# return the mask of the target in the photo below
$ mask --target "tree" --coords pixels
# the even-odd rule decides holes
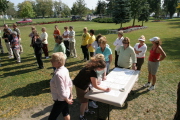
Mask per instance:
[[[66,17],[71,15],[71,10],[70,9],[66,4],[62,3],[61,11],[63,11],[61,13],[63,17]]]
[[[53,12],[52,10],[53,8],[53,4],[52,0],[36,0],[37,6],[36,4],[39,17],[41,14],[44,18],[46,14],[47,15],[52,16]]]
[[[86,4],[84,0],[78,0],[74,3],[73,4],[73,5],[71,9],[71,14],[75,15],[79,15],[82,16],[86,14],[87,12]]]
[[[121,24],[120,27],[122,27],[122,23],[125,23],[130,21],[131,19],[130,5],[130,1],[128,0],[117,0],[116,2],[115,0],[115,5],[113,11],[113,21],[117,24],[121,23],[119,24]]]
[[[145,0],[130,0],[131,2],[131,15],[133,18],[133,22],[132,26],[136,25],[135,24],[135,20],[138,15],[139,17],[139,14],[141,10],[144,6],[144,3],[147,1]]]
[[[96,14],[101,14],[101,15],[106,13],[106,7],[107,5],[105,1],[98,0],[96,12]]]
[[[26,1],[24,2],[18,4],[19,11],[18,9],[19,15],[19,16],[25,18],[30,17],[34,17],[35,13],[34,13],[32,5],[29,1]]]
[[[178,5],[178,0],[164,0],[164,2],[163,6],[165,9],[166,10],[166,14],[168,14],[169,12],[170,18],[172,18],[174,13],[175,13],[176,9],[176,8]]]
[[[177,8],[176,6],[178,14],[177,16],[179,17],[180,13],[180,4],[179,2]]]
[[[9,1],[5,0],[0,0],[0,12],[2,12],[3,17],[4,15],[4,14],[8,8],[9,6],[8,5]],[[3,21],[4,25],[5,23],[5,18]]]
[[[160,14],[161,8],[161,0],[147,0],[149,4],[150,10],[149,9],[150,13],[154,13],[153,12],[155,13],[155,17],[158,18]]]
[[[143,7],[140,12],[138,20],[139,21],[137,22],[142,21],[142,27],[143,25],[144,20],[146,23],[149,19],[149,14],[150,16],[149,9],[149,4],[145,3]]]
[[[113,10],[115,4],[115,0],[105,0],[110,2],[107,3],[107,14],[111,14],[109,15],[112,16]]]
[[[15,9],[14,4],[15,3],[9,2],[8,5],[9,6],[7,10],[6,11],[7,15],[12,15],[10,16],[15,17],[17,12]]]

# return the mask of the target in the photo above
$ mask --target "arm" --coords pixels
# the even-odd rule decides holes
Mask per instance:
[[[162,61],[165,57],[166,59],[166,54],[160,45],[157,50],[157,52],[161,54],[161,58],[155,61]]]
[[[136,55],[134,50],[132,49],[131,53],[129,54],[131,54],[132,62],[132,69],[134,70],[138,69],[136,67],[137,60]]]
[[[145,46],[144,48],[143,46],[143,50],[138,54],[141,55],[145,54],[147,50],[147,46]]]
[[[109,58],[110,64],[112,61],[112,53],[111,55],[110,53]]]
[[[62,96],[64,99],[68,104],[72,104],[73,101],[69,99],[69,95],[68,97],[65,90],[65,88],[64,84],[65,86],[64,82],[65,82],[62,77],[57,75],[55,80],[55,84],[57,89],[57,92],[58,96]]]
[[[116,39],[113,44],[115,46],[119,45],[117,43],[117,39]]]
[[[93,77],[89,78],[91,79],[91,82],[93,86],[94,87],[99,90],[104,90],[102,91],[108,92],[112,89],[108,88],[103,88],[99,86],[98,86],[97,82],[97,78]]]

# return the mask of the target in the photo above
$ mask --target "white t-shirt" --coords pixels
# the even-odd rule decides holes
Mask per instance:
[[[69,35],[70,31],[68,30],[69,31],[64,31],[63,35],[65,35],[63,36]],[[66,40],[64,41],[69,40],[69,38],[68,36],[67,38],[63,38],[63,40]]]
[[[69,38],[69,39],[71,42],[75,42],[75,31],[73,30],[69,32],[69,36],[73,38]]]
[[[118,50],[119,47],[123,45],[122,42],[124,39],[124,37],[118,38],[120,37],[118,37],[113,44],[115,47],[116,45],[115,50]]]
[[[140,43],[136,43],[134,47],[137,51],[143,51],[141,53],[137,54],[136,55],[137,58],[141,58],[145,57],[145,54],[147,50],[147,48],[146,44],[145,44],[139,48],[138,47]]]
[[[47,41],[48,37],[48,34],[45,32],[44,31],[41,35],[41,37],[40,37],[43,42],[41,43],[45,44],[48,44],[48,39]],[[46,39],[45,40],[45,41],[42,40]]]

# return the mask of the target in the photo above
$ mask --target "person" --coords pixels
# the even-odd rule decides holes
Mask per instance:
[[[144,87],[149,87],[148,90],[154,90],[155,88],[156,79],[156,75],[160,62],[161,61],[165,59],[166,58],[166,54],[162,48],[161,46],[161,42],[159,37],[154,37],[149,40],[152,42],[152,46],[151,48],[149,57],[148,62],[148,73],[149,71],[148,77],[148,81],[145,85],[144,83]],[[151,82],[152,80],[152,84],[151,86]]]
[[[98,79],[97,84],[99,85],[102,83],[100,82],[106,80],[106,68],[103,68],[105,69],[100,72],[96,72],[97,76],[97,81]],[[94,57],[94,59],[101,60],[105,61],[104,55],[102,54],[96,54]],[[96,108],[98,108],[98,105],[96,105],[96,102],[90,99],[89,100],[89,107]],[[90,89],[91,87],[93,85],[90,85]]]
[[[117,53],[117,49],[121,46],[123,45],[122,42],[124,38],[123,35],[123,31],[121,30],[122,31],[118,31],[118,37],[113,44],[115,47],[115,67],[118,67],[117,63],[118,61],[118,57],[119,57]]]
[[[130,39],[127,37],[125,37],[123,41],[121,42],[123,42],[123,46],[121,46],[116,50],[118,55],[119,55],[118,60],[118,67],[123,68],[130,69],[132,67],[133,70],[136,70],[136,65],[137,61],[135,52],[133,48],[133,47],[130,46]]]
[[[65,30],[62,36],[63,38],[64,44],[66,48],[66,56],[69,57],[70,56],[69,43],[69,34],[70,30],[69,32],[67,25],[65,28],[64,26],[64,30]]]
[[[4,33],[2,37],[5,41],[5,44],[8,51],[9,57],[8,55],[9,59],[14,58],[13,56],[13,52],[11,46],[11,42],[13,38],[12,33],[11,35],[10,29],[9,31],[6,27],[3,31],[4,31]]]
[[[137,70],[141,70],[141,68],[144,62],[145,54],[147,50],[147,47],[145,43],[145,36],[144,35],[140,35],[142,36],[138,39],[139,41],[139,43],[136,43],[134,47],[134,50],[136,54],[137,59],[137,63],[136,64]]]
[[[42,48],[45,55],[45,59],[48,59],[49,58],[48,49],[48,35],[46,31],[46,28],[44,27],[42,27],[41,31],[42,29],[42,32],[41,37],[40,37],[42,41],[43,45],[43,48]]]
[[[4,24],[4,29],[8,29],[10,32],[11,34],[12,32],[12,31],[8,26],[8,24]]]
[[[91,58],[92,57],[93,57],[95,53],[95,50],[92,46],[92,44],[95,40],[96,39],[94,34],[94,30],[92,28],[90,31],[90,36],[87,47]]]
[[[76,49],[75,46],[76,42],[75,37],[75,31],[73,30],[73,26],[69,26],[70,31],[69,36],[69,41],[70,43],[69,47],[70,51],[70,55],[75,58],[77,57]]]
[[[12,32],[13,38],[11,42],[11,46],[14,53],[16,57],[17,61],[17,63],[21,63],[21,57],[19,53],[20,53],[20,44],[18,39],[17,34],[16,32]]]
[[[83,61],[85,62],[85,61],[89,60],[89,55],[87,47],[87,45],[90,37],[90,33],[89,35],[87,27],[84,27],[82,36],[82,40],[81,47],[84,57]]]
[[[56,39],[56,36],[61,35],[60,29],[59,31],[57,24],[56,26],[55,24],[55,29],[53,35],[54,35],[54,39]]]
[[[53,67],[56,67],[56,70],[54,75],[50,82],[50,86],[52,97],[54,101],[53,107],[49,116],[48,120],[56,120],[59,115],[62,111],[63,116],[65,120],[70,120],[69,108],[68,104],[72,104],[73,102],[72,87],[72,82],[70,78],[68,69],[64,66],[66,57],[65,59],[64,53],[60,52],[55,52],[57,53],[53,53],[51,57],[52,59],[50,60],[52,64]]]
[[[89,113],[93,114],[94,112],[95,111],[90,111],[88,108],[88,99],[83,96],[89,91],[89,87],[90,83],[91,83],[93,87],[99,90],[106,91],[104,92],[108,92],[112,89],[108,88],[104,88],[100,87],[97,83],[97,72],[101,72],[106,66],[106,62],[104,60],[100,60],[92,58],[86,65],[81,71],[80,69],[80,71],[74,79],[73,82],[74,86],[75,85],[77,97],[79,100],[81,104],[80,107],[80,120],[86,120],[85,115],[84,117],[84,113]]]
[[[174,116],[174,119],[172,120],[180,120],[180,82],[178,83],[177,96],[177,104],[176,102],[177,105],[176,112]]]
[[[96,50],[99,46],[99,41],[98,43],[100,37],[101,39],[102,35],[100,34],[99,33],[96,37],[96,40],[92,43],[92,47]]]
[[[36,58],[39,68],[39,69],[43,69],[44,68],[42,60],[42,48],[43,46],[41,38],[40,40],[39,34],[35,34],[34,38],[34,42],[33,45],[34,51]]]
[[[19,40],[20,44],[20,53],[23,53],[23,48],[21,42],[21,35],[20,37],[21,34],[19,28],[17,28],[17,24],[15,22],[13,25],[13,31],[17,32],[17,36]]]
[[[101,46],[97,48],[95,52],[95,54],[96,54],[100,53],[104,55],[106,64],[106,74],[108,74],[109,73],[110,65],[112,61],[112,52],[110,48],[108,47],[106,47],[106,45],[107,41],[105,36],[104,36],[100,38],[99,41],[99,46]]]

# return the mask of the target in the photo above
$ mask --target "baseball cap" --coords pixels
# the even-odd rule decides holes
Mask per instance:
[[[160,38],[158,37],[154,37],[148,40],[153,41],[155,41],[153,42],[160,41]]]

